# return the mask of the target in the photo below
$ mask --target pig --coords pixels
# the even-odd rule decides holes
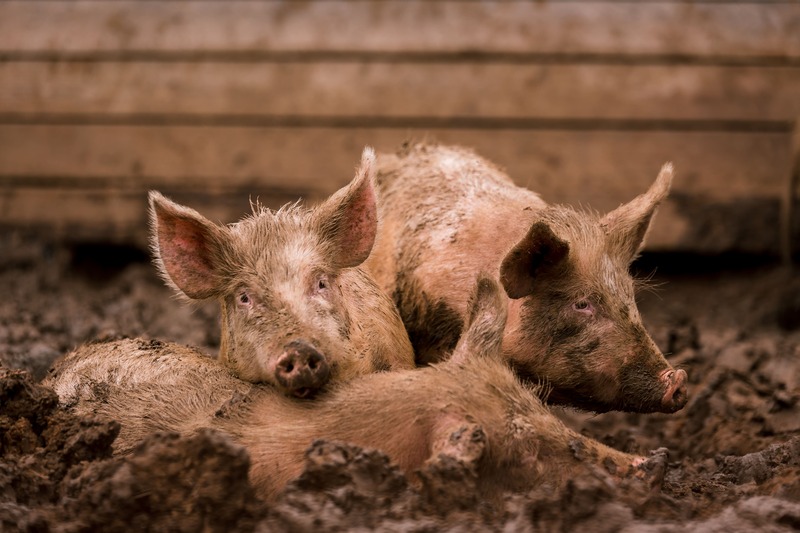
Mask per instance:
[[[289,481],[301,473],[305,459],[304,452],[317,438],[381,450],[412,479],[425,467],[451,458],[476,472],[476,488],[489,498],[506,490],[525,490],[546,481],[557,486],[584,468],[604,468],[616,476],[637,475],[645,459],[613,449],[570,430],[544,406],[535,389],[521,383],[502,358],[501,351],[507,304],[501,288],[490,276],[480,277],[470,303],[467,329],[448,361],[416,369],[363,375],[330,388],[311,402],[298,402],[264,385],[245,382],[231,375],[217,362],[181,345],[135,340],[116,341],[113,351],[105,344],[85,345],[58,362],[45,384],[55,388],[61,403],[79,414],[119,420],[122,430],[114,445],[117,456],[130,453],[141,439],[155,431],[169,431],[188,436],[210,428],[221,432],[248,450],[251,460],[249,476],[260,497],[274,499]]]
[[[628,267],[639,252],[657,205],[667,196],[673,175],[671,163],[664,165],[649,191],[605,215],[545,203],[535,192],[517,186],[497,167],[464,147],[408,143],[396,154],[381,154],[378,158],[377,183],[382,220],[374,250],[364,266],[396,303],[415,349],[418,365],[443,360],[456,344],[466,319],[470,280],[480,271],[492,271],[510,297],[502,350],[504,358],[525,381],[549,383],[549,401],[590,411],[675,412],[687,404],[687,372],[672,368],[644,328],[634,298],[634,283]]]
[[[156,191],[150,193],[151,246],[158,270],[167,284],[186,300],[217,299],[221,308],[221,337],[219,358],[233,374],[246,381],[270,383],[293,397],[309,397],[329,382],[349,379],[363,373],[415,367],[412,348],[395,306],[360,266],[370,253],[377,233],[377,211],[374,187],[374,150],[366,148],[354,180],[318,206],[307,210],[295,204],[273,211],[256,204],[252,215],[225,227],[211,222],[194,210],[171,201]]]

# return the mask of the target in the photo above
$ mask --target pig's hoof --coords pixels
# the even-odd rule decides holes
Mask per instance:
[[[466,423],[462,425],[453,424],[442,431],[440,440],[436,445],[434,453],[417,473],[422,484],[421,493],[425,504],[440,513],[445,513],[452,509],[474,509],[478,504],[477,496],[478,462],[485,451],[487,438],[485,433],[479,425]],[[449,428],[457,428],[451,432]]]
[[[440,453],[456,459],[467,464],[476,463],[484,453],[487,437],[482,427],[476,424],[465,424],[454,431],[450,434]]]
[[[653,488],[660,488],[666,474],[668,462],[668,449],[662,447],[650,452],[650,457],[637,459],[634,463],[636,477],[648,483]]]

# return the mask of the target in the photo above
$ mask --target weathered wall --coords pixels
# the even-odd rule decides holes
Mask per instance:
[[[475,1],[467,0],[169,1],[0,1],[0,225],[30,225],[76,238],[144,239],[145,190],[155,187],[220,221],[234,221],[247,210],[250,196],[275,206],[300,196],[318,199],[349,181],[363,145],[391,151],[407,138],[426,138],[472,146],[507,169],[518,183],[537,189],[548,201],[578,203],[606,211],[644,190],[667,159],[677,166],[675,193],[656,222],[651,249],[777,251],[778,209],[790,170],[792,121],[800,115],[800,2],[685,1]]]

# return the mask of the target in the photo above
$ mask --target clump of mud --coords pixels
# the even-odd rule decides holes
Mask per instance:
[[[691,472],[674,464],[663,483],[647,484],[634,479],[616,482],[599,469],[575,478],[559,491],[546,485],[525,495],[507,495],[502,511],[483,506],[468,482],[474,474],[466,464],[434,462],[417,475],[422,482],[413,484],[382,453],[341,443],[314,442],[308,450],[305,471],[270,505],[258,500],[247,478],[248,453],[223,435],[206,429],[192,437],[155,433],[126,458],[111,457],[113,441],[120,429],[116,422],[77,417],[59,408],[54,392],[33,382],[28,373],[0,368],[0,400],[4,407],[0,422],[0,524],[8,531],[84,531],[89,530],[252,531],[262,527],[280,531],[353,529],[358,528],[420,531],[464,528],[565,531],[584,527],[602,531],[616,531],[656,523],[661,527],[697,516],[709,505],[731,503],[723,513],[703,523],[707,526],[725,524],[743,531],[755,526],[800,527],[797,474],[800,463],[800,436],[752,455],[720,457],[707,472]],[[681,488],[688,481],[705,492],[704,497],[686,497]],[[666,468],[666,451],[650,463],[656,468]],[[778,498],[752,498],[756,493],[774,493]]]
[[[0,455],[0,523],[7,531],[201,531],[252,531],[263,528],[272,531],[367,529],[425,531],[469,528],[564,531],[586,528],[599,531],[640,530],[646,524],[660,524],[654,531],[696,515],[698,506],[709,503],[683,498],[670,487],[693,476],[693,482],[729,496],[731,507],[702,524],[730,527],[743,531],[758,526],[800,528],[800,504],[796,503],[797,467],[800,463],[800,438],[742,457],[719,457],[710,472],[691,474],[673,466],[670,480],[650,484],[633,479],[616,482],[599,469],[577,477],[558,491],[546,485],[526,494],[508,494],[501,510],[484,506],[471,487],[472,467],[456,462],[432,462],[411,483],[382,453],[341,443],[315,441],[307,451],[305,471],[270,505],[257,499],[247,477],[249,459],[245,449],[231,442],[226,436],[206,429],[191,437],[156,432],[127,457],[111,457],[113,441],[120,429],[116,422],[77,417],[59,408],[54,392],[33,382],[28,373],[0,368],[0,399],[4,407],[0,422],[2,436]],[[735,497],[747,493],[774,492],[766,482],[780,476],[785,483],[789,471],[795,478],[792,484],[782,484],[776,498]],[[658,451],[652,468],[666,468],[666,451]],[[755,483],[763,489],[740,491],[739,486]]]
[[[0,358],[0,531],[168,530],[173,531],[435,530],[594,531],[792,531],[800,528],[800,320],[794,314],[800,294],[800,279],[774,266],[696,273],[689,270],[653,277],[661,286],[656,294],[642,293],[640,307],[648,329],[673,364],[686,369],[690,377],[690,402],[674,415],[588,414],[558,408],[554,411],[575,429],[617,448],[645,454],[660,448],[647,464],[658,471],[652,483],[637,479],[615,480],[599,469],[590,469],[557,490],[547,484],[527,493],[502,495],[499,508],[483,502],[474,487],[474,466],[448,460],[434,461],[412,478],[407,478],[378,451],[323,441],[310,443],[304,472],[272,503],[258,500],[247,479],[248,454],[223,434],[205,431],[190,437],[155,433],[125,459],[111,456],[119,425],[114,421],[77,417],[61,409],[53,392],[38,383],[56,356],[92,338],[124,335],[164,339],[199,346],[212,355],[219,342],[216,310],[211,306],[190,309],[172,299],[141,252],[114,248],[74,248],[11,235],[0,239]]]
[[[36,531],[121,531],[144,530],[198,531],[205,528],[216,530],[251,530],[263,514],[263,504],[255,498],[252,488],[246,481],[249,459],[244,449],[229,442],[228,438],[208,431],[184,440],[172,434],[155,434],[124,459],[111,458],[112,444],[120,429],[118,422],[76,417],[57,406],[57,397],[53,391],[34,383],[27,373],[0,368],[0,402],[4,406],[0,421],[0,522],[5,530]]]

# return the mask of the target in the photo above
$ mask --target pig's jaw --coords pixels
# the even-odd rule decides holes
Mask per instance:
[[[541,390],[543,395],[542,400],[549,404],[575,408],[588,412],[601,413],[612,411],[649,413],[656,412],[673,413],[681,409],[685,405],[688,398],[685,385],[686,379],[686,371],[669,368],[661,372],[658,379],[659,383],[668,382],[665,390],[660,387],[658,392],[643,391],[639,393],[626,394],[619,391],[610,398],[604,399],[593,393],[590,387],[583,388],[579,387],[561,386],[543,379],[529,369],[522,365],[512,362],[512,367],[516,375],[526,382],[538,384],[547,384]]]
[[[654,412],[673,413],[681,409],[686,403],[688,397],[685,384],[687,380],[685,371],[672,369],[666,360],[655,368],[637,362],[647,358],[633,351],[620,359],[621,368],[607,365],[605,369],[595,366],[588,375],[576,368],[563,380],[552,379],[555,370],[549,361],[569,359],[556,354],[536,350],[537,343],[526,337],[519,322],[519,314],[514,307],[520,305],[518,300],[510,300],[509,305],[509,316],[503,340],[503,358],[509,362],[515,373],[522,381],[534,384],[543,384],[543,400],[551,404],[577,408],[586,411],[600,413],[611,411],[650,413]],[[664,359],[660,352],[655,352],[649,358]],[[527,352],[520,353],[518,346],[526,346]]]
[[[573,390],[553,387],[545,399],[548,404],[576,408],[584,411],[598,413],[603,413],[614,410],[622,410],[617,405],[600,402],[584,392]]]
[[[290,391],[289,391],[291,395],[297,398],[304,399],[309,397],[313,395],[313,390],[307,387],[304,387]]]

